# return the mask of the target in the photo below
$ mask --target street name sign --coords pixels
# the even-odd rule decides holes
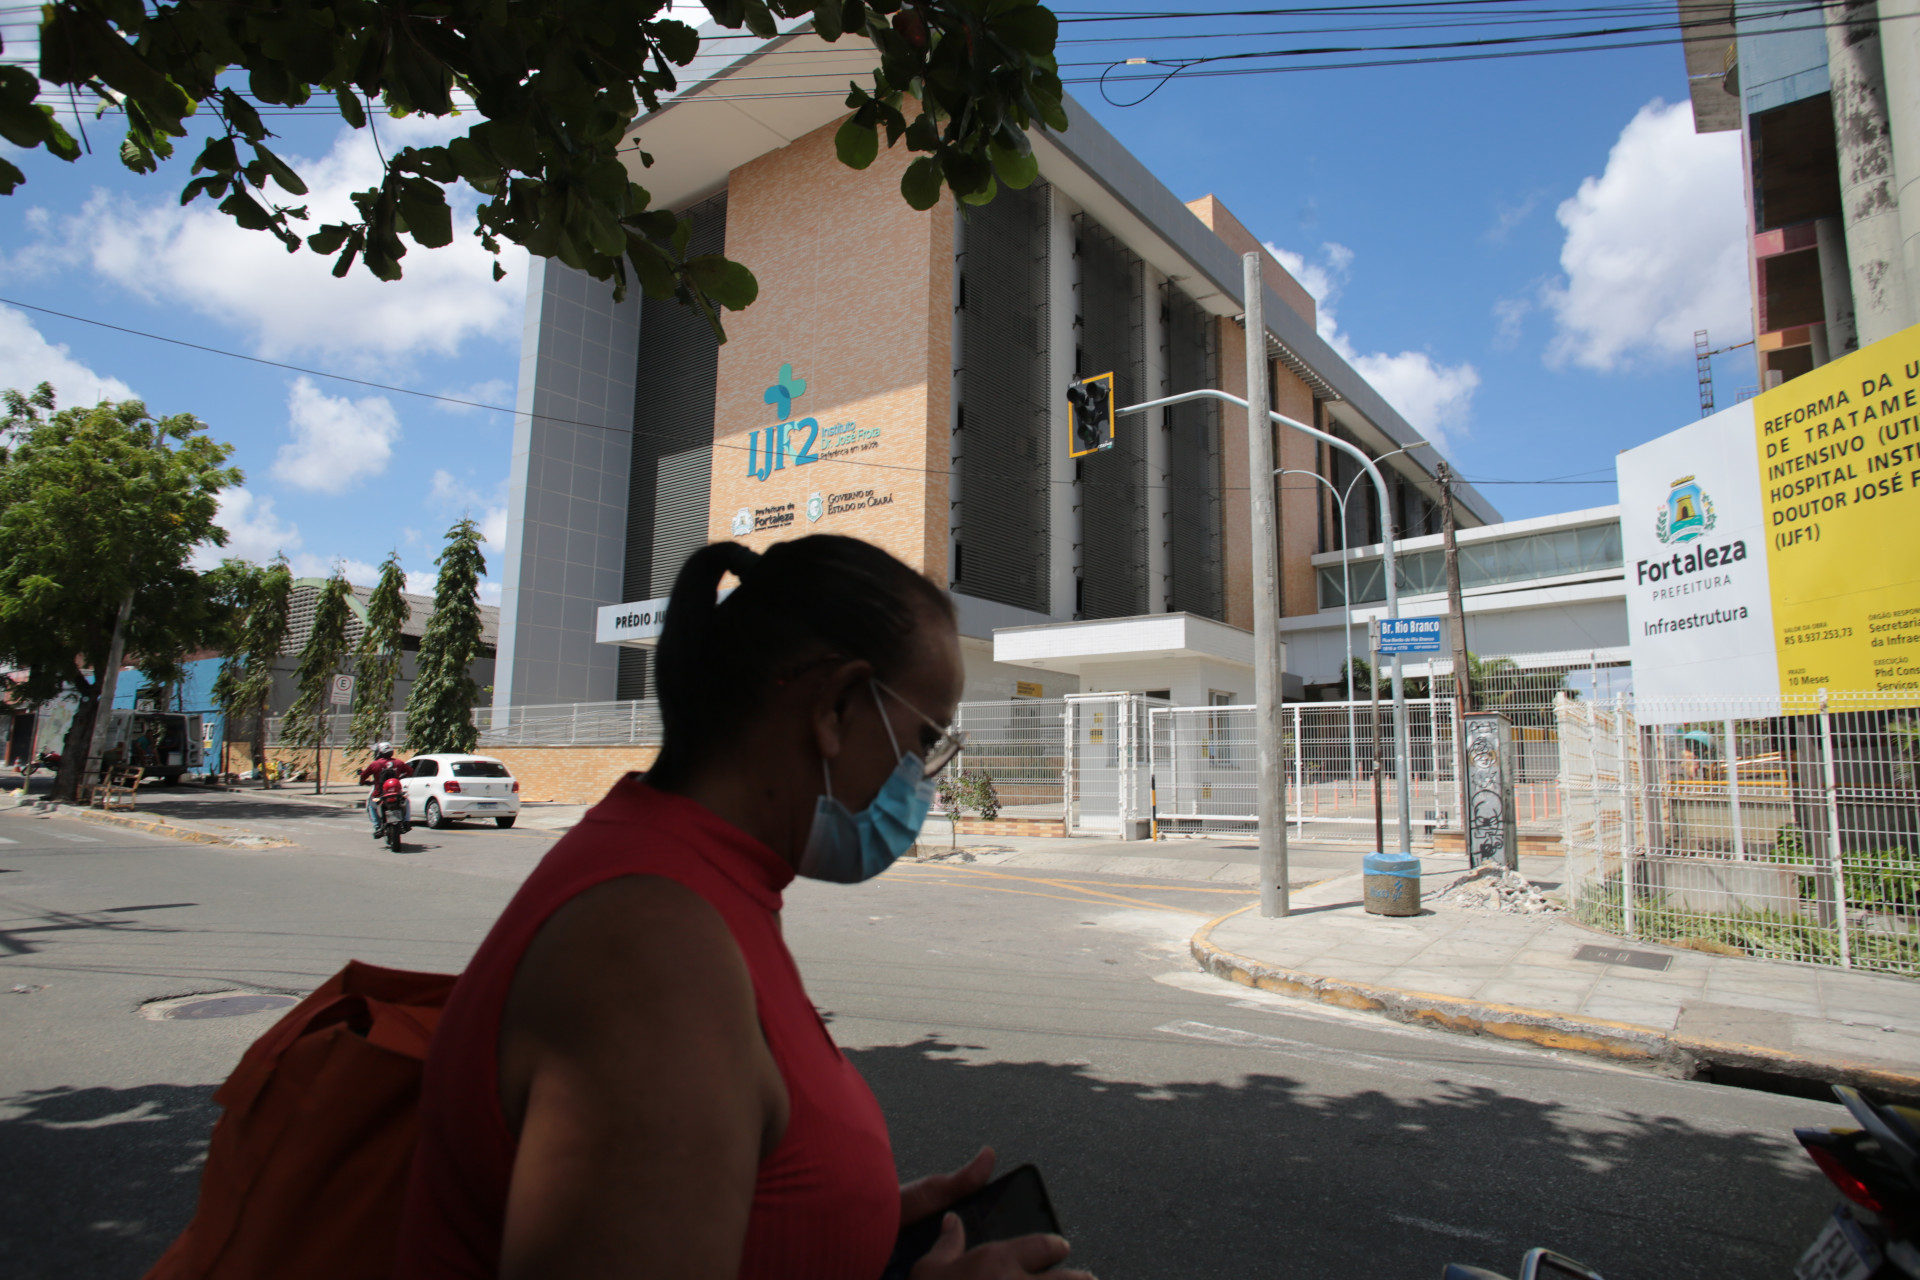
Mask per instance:
[[[1431,653],[1442,650],[1442,618],[1428,618],[1379,618],[1374,620],[1373,648],[1381,654]]]

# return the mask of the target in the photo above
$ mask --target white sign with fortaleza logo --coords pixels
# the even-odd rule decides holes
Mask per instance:
[[[1661,700],[1771,693],[1779,689],[1768,564],[1768,535],[1761,503],[1753,405],[1743,403],[1617,456],[1624,576],[1636,699],[1644,722],[1654,722]]]

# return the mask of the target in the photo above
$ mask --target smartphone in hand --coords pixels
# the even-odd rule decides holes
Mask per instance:
[[[903,1226],[881,1280],[906,1280],[914,1265],[936,1244],[946,1212],[958,1214],[964,1227],[966,1247],[1038,1233],[1063,1234],[1037,1167],[1029,1163],[1018,1167],[941,1212]]]

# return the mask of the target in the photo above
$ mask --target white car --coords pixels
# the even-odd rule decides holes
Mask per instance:
[[[520,808],[519,784],[501,761],[486,757],[461,754],[431,754],[412,757],[406,762],[414,772],[403,782],[414,819],[433,829],[443,829],[459,819],[491,818],[499,828],[513,827]]]

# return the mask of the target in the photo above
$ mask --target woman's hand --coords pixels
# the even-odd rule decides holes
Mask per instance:
[[[1091,1273],[1083,1271],[1047,1271],[1066,1257],[1070,1247],[1065,1239],[1051,1234],[1034,1234],[966,1249],[964,1230],[958,1215],[946,1214],[940,1235],[932,1249],[914,1266],[909,1280],[1021,1280],[1044,1273],[1053,1280],[1095,1280]]]
[[[967,1164],[951,1173],[925,1177],[901,1186],[901,1224],[911,1224],[944,1211],[960,1200],[984,1187],[990,1179],[995,1165],[996,1155],[991,1147],[984,1147]]]

